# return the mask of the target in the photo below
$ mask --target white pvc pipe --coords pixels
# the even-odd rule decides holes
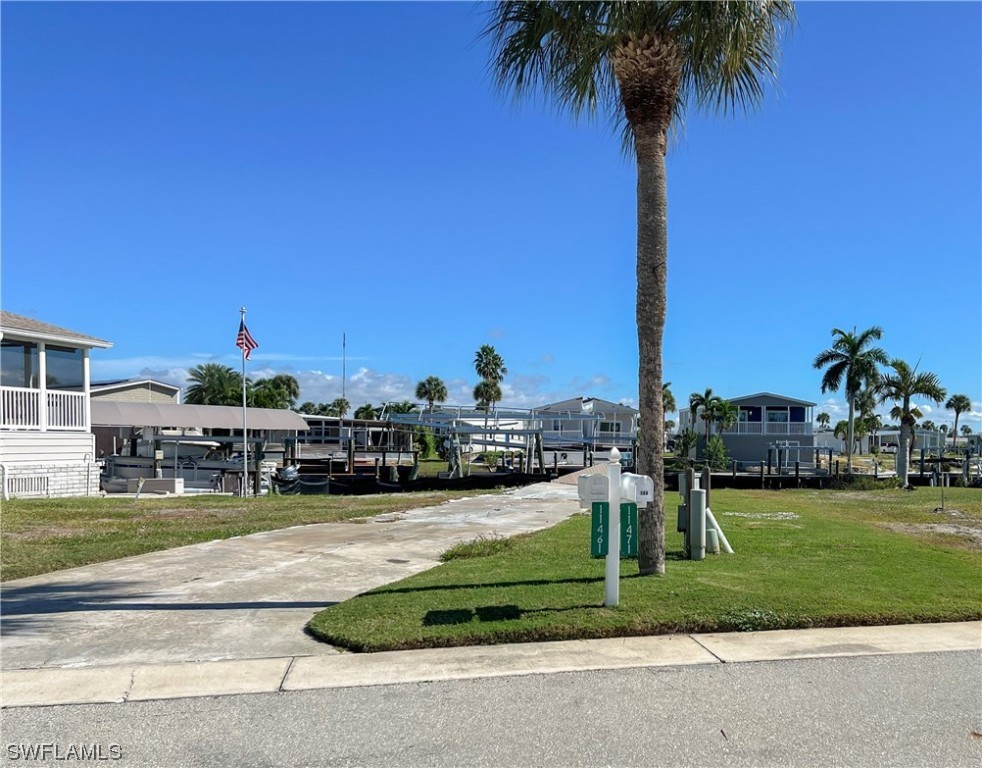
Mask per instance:
[[[729,554],[733,554],[733,550],[728,541],[719,524],[712,513],[710,508],[706,507],[706,518],[710,525],[717,531],[720,545],[724,552]]]

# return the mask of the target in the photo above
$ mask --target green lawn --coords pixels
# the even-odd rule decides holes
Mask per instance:
[[[688,632],[971,620],[982,618],[982,547],[971,531],[982,535],[982,493],[975,489],[947,489],[945,513],[932,511],[941,503],[938,488],[914,491],[713,491],[712,507],[736,553],[711,556],[701,563],[681,559],[681,535],[674,531],[675,494],[666,499],[669,509],[667,574],[661,578],[637,576],[636,562],[623,560],[619,607],[604,608],[604,562],[589,558],[589,518],[582,514],[549,530],[514,539],[506,545],[487,540],[449,552],[446,565],[343,602],[316,615],[309,628],[324,641],[359,651]]]
[[[438,504],[448,500],[490,491],[429,492],[367,496],[269,496],[252,499],[205,495],[171,497],[113,498],[29,499],[4,501],[0,523],[0,579],[9,580],[179,546],[305,524],[340,521]]]

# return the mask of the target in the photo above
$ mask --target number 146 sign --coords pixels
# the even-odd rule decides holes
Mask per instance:
[[[637,557],[638,508],[634,502],[621,502],[620,507],[620,557],[625,558]],[[596,558],[606,557],[608,551],[609,503],[605,502],[592,502],[591,550],[591,557]]]

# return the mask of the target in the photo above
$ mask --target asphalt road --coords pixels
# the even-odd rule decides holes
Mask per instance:
[[[723,766],[822,766],[977,768],[982,764],[982,655],[969,651],[581,672],[267,694],[94,705],[14,709],[3,711],[3,759],[7,765],[67,765],[70,751],[98,747],[108,765],[166,768],[296,766]],[[48,745],[48,760],[24,759],[23,747]]]

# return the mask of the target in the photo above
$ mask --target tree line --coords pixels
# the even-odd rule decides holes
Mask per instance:
[[[308,401],[298,404],[300,389],[296,378],[288,374],[278,374],[272,377],[253,380],[247,377],[245,383],[247,407],[252,407],[294,410],[305,414],[344,418],[351,411],[351,402],[344,397],[339,397],[327,404]],[[213,363],[206,363],[191,368],[188,373],[189,384],[184,399],[186,404],[235,406],[242,404],[243,375],[229,366]],[[491,409],[502,399],[501,383],[508,372],[502,357],[493,346],[484,344],[476,351],[473,365],[480,379],[473,392],[477,407]],[[444,403],[448,398],[448,390],[444,381],[436,376],[428,376],[416,384],[415,397],[432,411],[436,403]],[[407,401],[376,406],[367,402],[354,411],[353,418],[369,420],[380,418],[384,410],[390,413],[407,413],[415,409],[416,405]]]
[[[861,430],[875,431],[883,427],[880,417],[872,411],[878,405],[888,402],[895,403],[888,415],[899,423],[900,435],[896,461],[896,471],[904,486],[908,486],[908,471],[915,427],[924,414],[911,401],[919,397],[940,404],[948,396],[936,373],[918,370],[918,363],[913,366],[901,359],[889,357],[883,348],[874,344],[882,338],[883,330],[876,325],[861,332],[832,329],[833,344],[818,354],[813,362],[813,367],[824,371],[821,386],[822,393],[843,390],[848,404],[848,416],[845,433],[846,441],[847,473],[852,473],[852,460],[858,421]],[[958,417],[972,407],[968,395],[956,394],[947,399],[944,406],[955,413],[954,434],[957,448]],[[821,413],[816,420],[827,425],[829,421],[828,414]]]

